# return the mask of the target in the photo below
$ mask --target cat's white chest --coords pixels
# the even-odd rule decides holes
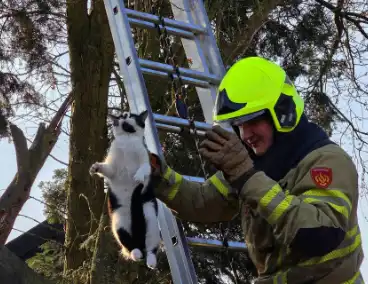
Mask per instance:
[[[124,141],[118,141],[113,145],[109,156],[111,160],[110,162],[114,165],[115,169],[115,175],[114,180],[117,182],[122,181],[127,185],[131,182],[133,182],[133,178],[137,171],[141,165],[140,156],[142,156],[142,151],[146,151],[142,141],[135,139],[128,139]]]
[[[128,178],[132,178],[139,167],[139,158],[138,153],[121,149],[117,149],[116,152],[117,152],[114,158],[114,163],[116,166],[116,176],[121,178],[125,180]]]

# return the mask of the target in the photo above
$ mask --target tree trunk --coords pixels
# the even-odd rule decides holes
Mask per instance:
[[[52,284],[52,282],[43,278],[36,273],[31,269],[22,261],[8,250],[5,246],[1,245],[0,248],[0,267],[1,283],[7,283],[30,284]]]
[[[67,201],[68,211],[68,220],[66,228],[66,253],[65,270],[78,268],[90,257],[85,250],[80,249],[81,243],[97,229],[100,216],[103,211],[104,192],[103,187],[103,178],[92,178],[89,174],[89,168],[95,161],[101,161],[104,157],[107,145],[107,130],[106,123],[108,90],[113,61],[114,49],[113,43],[103,1],[99,0],[92,1],[90,15],[87,11],[87,0],[67,0],[67,18],[68,40],[70,55],[71,78],[74,97],[71,119],[70,148]]]

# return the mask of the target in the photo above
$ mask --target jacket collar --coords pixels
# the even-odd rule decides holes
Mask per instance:
[[[255,156],[251,149],[250,152],[256,169],[259,170],[264,171],[268,176],[276,181],[279,181],[307,155],[314,150],[328,144],[332,144],[333,143],[323,129],[322,129],[317,125],[309,121],[305,115],[303,114],[297,127],[292,132],[286,133],[275,132],[274,143],[266,153],[262,156]]]

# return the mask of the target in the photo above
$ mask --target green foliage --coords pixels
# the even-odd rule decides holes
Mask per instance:
[[[39,184],[39,188],[41,189],[43,198],[45,202],[44,213],[47,219],[50,224],[64,224],[66,205],[66,187],[65,189],[67,174],[67,169],[55,169],[54,173],[51,181],[41,181]],[[27,264],[33,269],[45,277],[58,282],[65,278],[63,275],[65,251],[62,244],[57,243],[53,241],[48,241],[39,247],[41,251],[31,258],[27,260]]]
[[[48,66],[44,64],[51,59],[48,48],[49,43],[56,43],[60,40],[59,36],[63,34],[63,29],[60,23],[60,18],[62,18],[65,7],[64,1],[52,0],[53,1],[39,0],[18,1],[16,0],[5,0],[0,3],[0,10],[8,24],[3,27],[4,37],[1,38],[1,60],[13,60],[17,58],[24,60],[29,71],[33,70],[48,72]],[[7,39],[5,36],[9,36]]]
[[[30,268],[34,269],[38,273],[44,277],[54,281],[57,283],[62,279],[63,272],[64,258],[63,245],[50,241],[49,241],[40,246],[41,251],[31,258],[26,261]]]
[[[66,210],[67,212],[66,197],[66,185],[67,187],[66,179],[68,173],[66,169],[56,169],[53,174],[52,181],[41,181],[39,184],[39,188],[41,189],[43,197],[48,206],[45,206],[44,212],[47,218],[48,222],[53,224],[58,223],[64,224],[65,214]]]

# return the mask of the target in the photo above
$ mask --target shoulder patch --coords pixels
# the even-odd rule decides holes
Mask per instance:
[[[327,167],[315,167],[317,168],[313,168],[310,170],[310,174],[313,180],[316,185],[322,188],[326,188],[331,184],[332,180],[332,169]]]

